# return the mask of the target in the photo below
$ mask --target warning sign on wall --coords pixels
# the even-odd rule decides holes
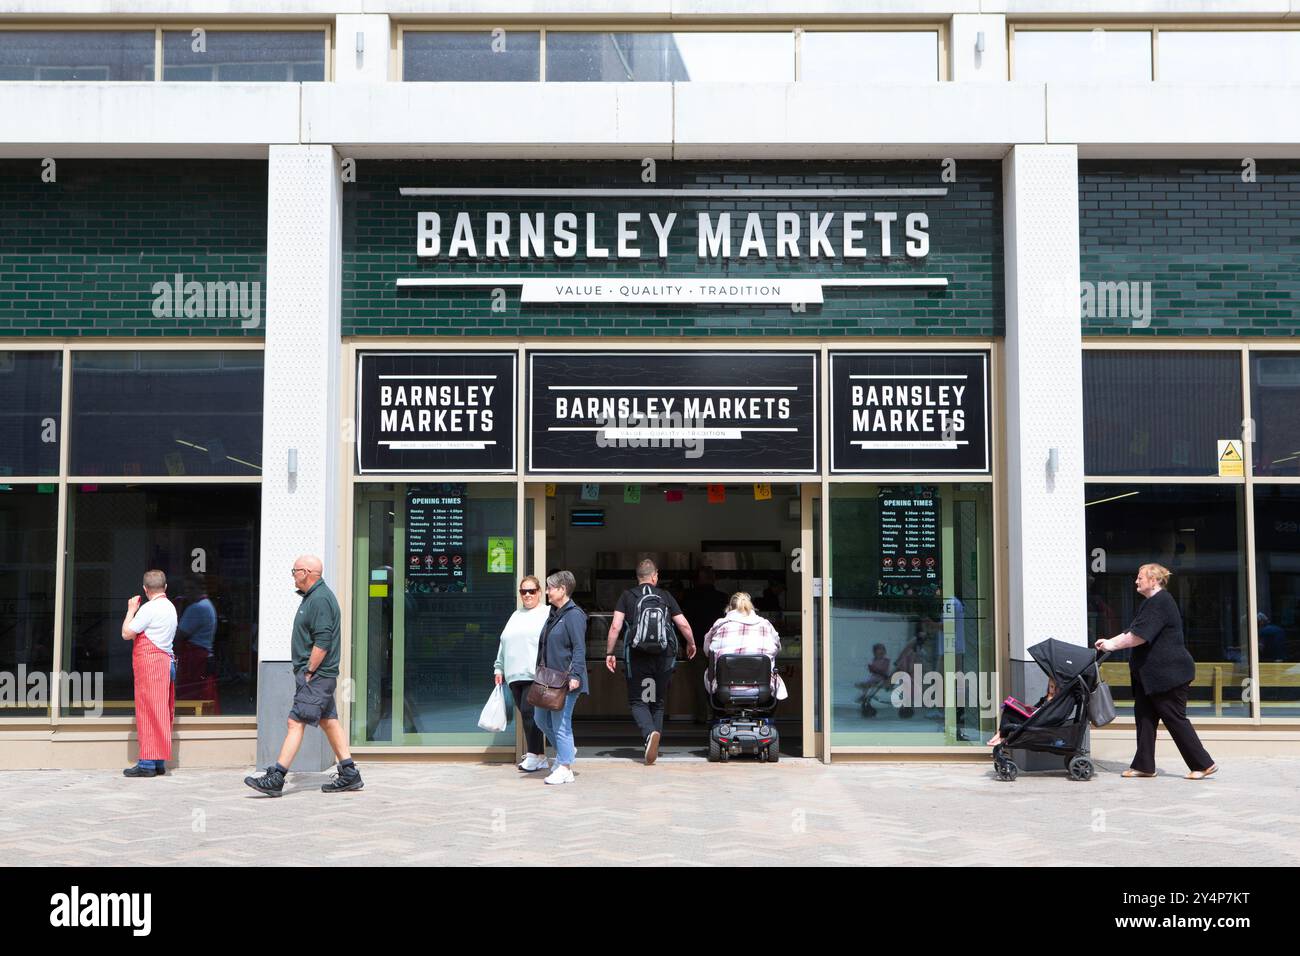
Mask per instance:
[[[1244,477],[1243,443],[1239,440],[1217,440],[1218,452],[1217,456],[1219,477]]]

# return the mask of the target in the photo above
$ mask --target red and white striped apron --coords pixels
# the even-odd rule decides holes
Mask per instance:
[[[134,640],[133,659],[135,708],[139,746],[139,760],[171,760],[172,736],[171,731],[175,697],[171,674],[172,657],[141,633]]]

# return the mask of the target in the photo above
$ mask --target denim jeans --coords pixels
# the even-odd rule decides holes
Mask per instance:
[[[539,707],[534,709],[534,719],[537,725],[552,743],[556,751],[556,763],[568,766],[572,765],[576,756],[575,743],[573,733],[573,711],[581,691],[574,690],[568,693],[564,708],[558,711],[547,710]]]

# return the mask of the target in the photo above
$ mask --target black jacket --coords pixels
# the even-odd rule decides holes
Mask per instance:
[[[579,693],[588,693],[585,639],[587,628],[587,617],[584,611],[570,599],[562,609],[552,608],[539,640],[539,652],[542,664],[556,670],[567,671],[572,677],[580,680]]]
[[[1181,615],[1175,601],[1168,591],[1161,589],[1143,602],[1128,629],[1132,633],[1144,639],[1144,643],[1133,648],[1130,665],[1135,691],[1140,681],[1141,689],[1148,694],[1157,694],[1191,683],[1195,676],[1195,662],[1186,648],[1182,627]]]

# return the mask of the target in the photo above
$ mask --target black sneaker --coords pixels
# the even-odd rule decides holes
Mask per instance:
[[[167,772],[165,762],[163,761],[155,761],[155,776],[165,776]]]
[[[139,764],[123,770],[123,776],[130,778],[144,778],[158,776],[157,772],[152,766],[146,767]]]
[[[329,793],[334,793],[359,790],[363,789],[364,785],[360,774],[354,763],[345,768],[340,766],[332,780],[321,787],[322,792]]]
[[[271,797],[278,797],[282,795],[285,779],[284,775],[272,765],[262,777],[250,776],[244,778],[245,784],[257,791]]]

